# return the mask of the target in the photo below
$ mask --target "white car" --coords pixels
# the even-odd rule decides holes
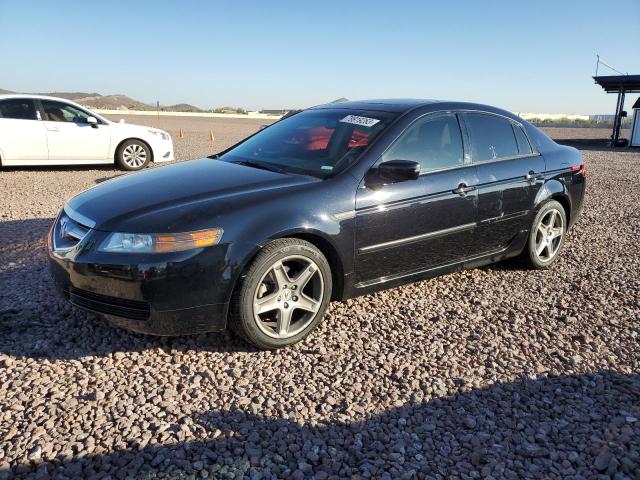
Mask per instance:
[[[64,99],[45,96],[12,94],[0,96],[0,166],[24,166],[98,164],[116,163],[125,170],[138,170],[147,166],[150,161],[158,162],[174,160],[173,141],[167,132],[154,128],[110,121],[77,104]]]

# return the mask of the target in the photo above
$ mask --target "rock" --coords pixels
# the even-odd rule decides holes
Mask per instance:
[[[30,450],[27,457],[29,461],[33,462],[37,462],[41,460],[42,450],[41,446],[38,445]]]
[[[476,419],[475,418],[471,416],[467,416],[464,420],[464,423],[467,428],[473,429],[476,427],[477,423]]]
[[[609,464],[613,457],[613,456],[609,449],[605,448],[605,449],[601,450],[595,459],[594,464],[595,469],[601,472],[607,471]]]

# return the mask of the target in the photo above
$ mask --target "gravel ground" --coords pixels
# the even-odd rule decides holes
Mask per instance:
[[[44,238],[54,215],[68,197],[104,179],[122,173],[110,168],[13,169],[0,172],[0,478],[316,478],[512,478],[640,478],[640,209],[637,202],[640,152],[616,152],[584,145],[583,154],[587,162],[588,194],[583,215],[569,236],[559,261],[550,271],[530,272],[510,263],[457,273],[332,305],[324,322],[304,343],[280,352],[259,352],[226,333],[161,339],[110,328],[99,318],[74,309],[54,294],[47,269]],[[259,121],[162,119],[160,125],[177,138],[177,129],[185,128],[186,138],[175,142],[179,160],[216,151],[258,128]],[[553,137],[574,140],[605,137],[608,131],[549,129]],[[215,145],[207,143],[208,128],[214,129]]]

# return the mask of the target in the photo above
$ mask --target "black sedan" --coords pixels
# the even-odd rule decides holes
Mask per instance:
[[[49,253],[53,275],[62,292],[75,306],[104,315],[112,323],[135,331],[163,335],[218,331],[229,327],[259,348],[276,348],[290,345],[306,337],[321,321],[330,300],[340,300],[445,273],[519,256],[533,268],[548,268],[557,258],[567,232],[581,211],[585,189],[585,168],[578,150],[556,144],[537,128],[509,112],[478,104],[413,100],[381,100],[324,105],[299,112],[262,130],[220,154],[211,157],[152,169],[111,180],[77,195],[65,205],[49,233]]]

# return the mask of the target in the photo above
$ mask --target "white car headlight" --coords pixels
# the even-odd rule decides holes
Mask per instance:
[[[155,130],[149,129],[148,132],[160,137],[161,138],[164,140],[169,140],[169,138],[170,138],[168,134],[164,132],[159,130]]]
[[[173,234],[144,234],[113,232],[103,241],[98,251],[118,253],[162,253],[186,250],[196,248],[200,248],[214,245],[219,243],[223,233],[223,229],[212,229],[198,231]]]

